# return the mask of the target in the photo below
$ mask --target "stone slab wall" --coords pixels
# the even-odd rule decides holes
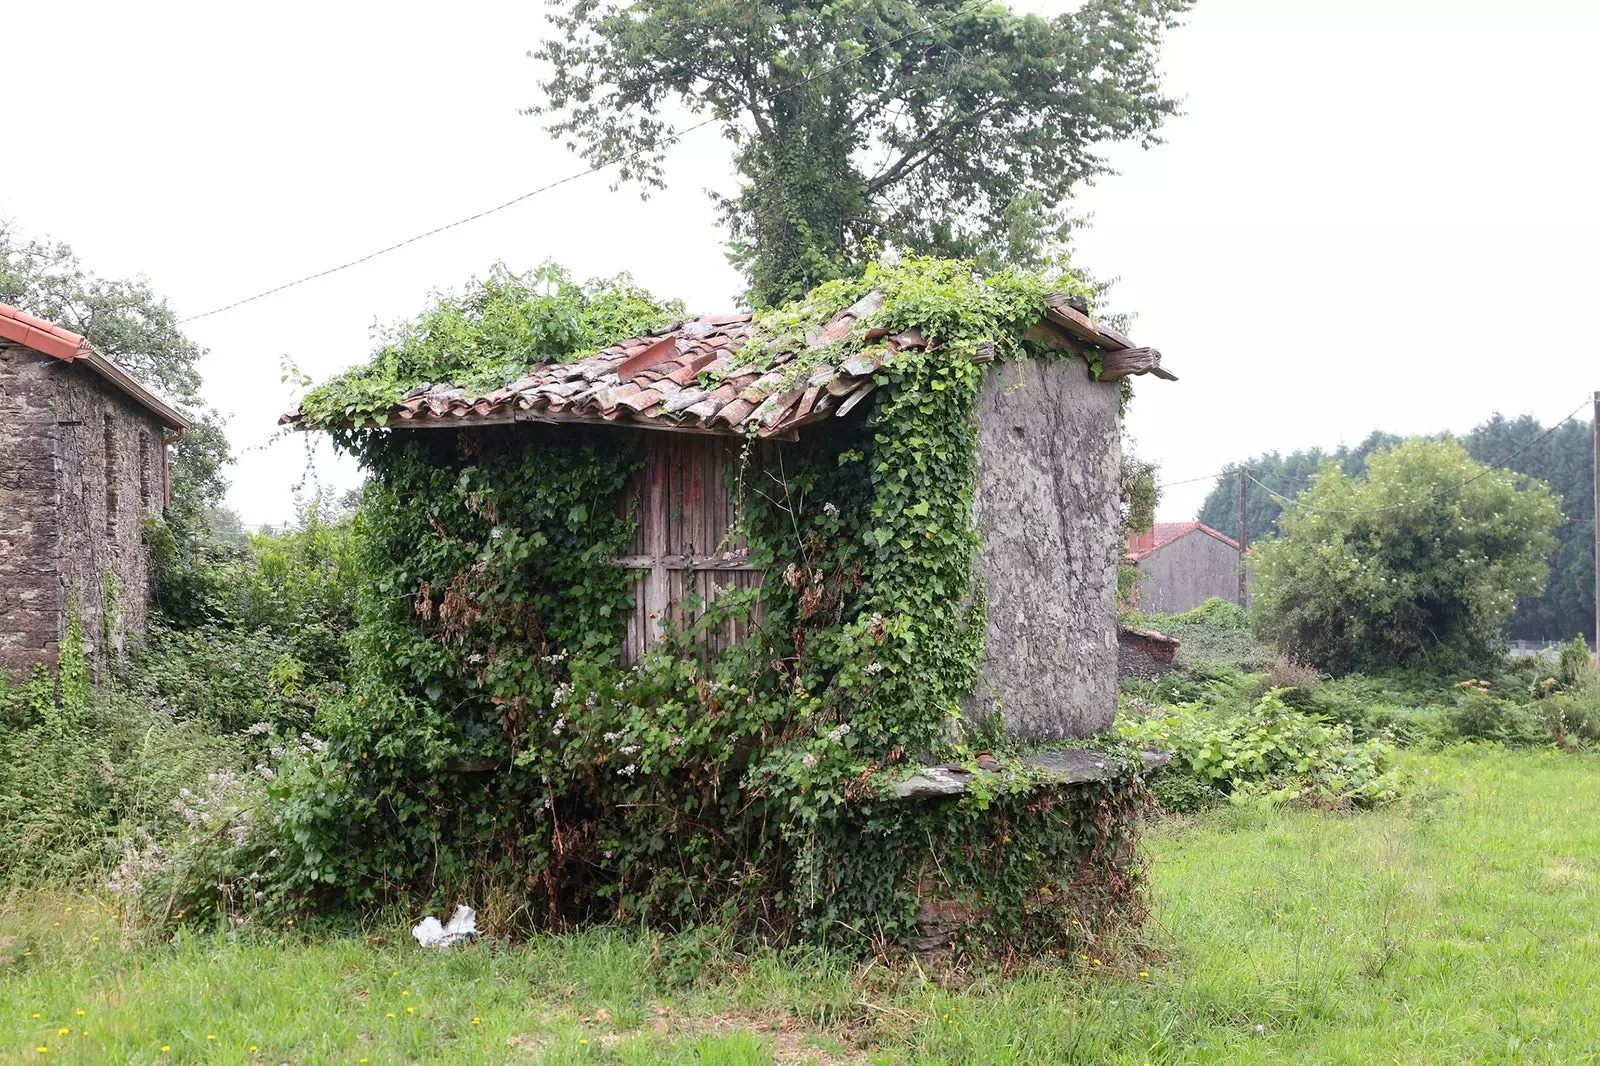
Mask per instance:
[[[61,475],[59,573],[81,617],[86,641],[97,660],[121,655],[130,636],[141,633],[146,622],[150,588],[150,553],[142,532],[145,515],[160,513],[164,506],[162,463],[163,428],[159,420],[85,368],[60,364],[56,378],[56,405]],[[107,573],[114,575],[119,591],[109,618],[104,591]]]
[[[975,516],[982,543],[977,569],[988,599],[987,648],[978,689],[967,706],[968,714],[1000,713],[1009,731],[1032,740],[1082,737],[1111,727],[1116,708],[1117,656],[1116,573],[1121,551],[1119,387],[1091,381],[1084,361],[1075,359],[1002,361],[991,366],[979,404],[978,475]]]
[[[1141,576],[1138,593],[1138,607],[1145,614],[1172,614],[1187,611],[1215,596],[1236,603],[1238,596],[1238,570],[1241,556],[1238,550],[1206,533],[1196,530],[1181,537],[1139,560],[1136,564]]]
[[[44,658],[53,658],[61,630],[62,592],[57,563],[59,544],[57,516],[59,464],[52,359],[26,348],[0,344],[0,671],[16,676]]]

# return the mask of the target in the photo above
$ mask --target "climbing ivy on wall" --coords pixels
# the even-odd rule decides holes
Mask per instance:
[[[632,667],[620,664],[633,575],[617,566],[635,526],[618,501],[639,460],[639,432],[605,427],[525,426],[417,433],[366,428],[377,392],[359,371],[308,394],[302,417],[334,432],[369,468],[356,674],[348,699],[321,711],[327,749],[298,769],[287,791],[304,886],[363,901],[401,893],[509,893],[532,924],[617,916],[672,923],[715,922],[776,935],[897,937],[910,929],[923,891],[990,899],[973,913],[1007,944],[1063,940],[1135,899],[1130,821],[1143,796],[1135,782],[1065,788],[1019,766],[963,797],[907,806],[887,794],[924,756],[970,759],[980,724],[962,720],[960,700],[973,689],[984,643],[983,592],[975,578],[976,407],[984,374],[976,355],[1063,357],[1022,339],[1052,291],[1082,287],[1076,278],[976,277],[969,264],[913,258],[818,288],[804,301],[761,317],[746,356],[804,348],[804,338],[871,291],[884,299],[846,338],[805,354],[794,374],[870,346],[868,331],[918,329],[933,343],[888,359],[870,415],[811,427],[796,445],[750,441],[736,473],[741,532],[768,578],[763,589],[725,595]],[[749,621],[758,595],[765,613],[752,637],[711,657],[697,637],[737,616]],[[621,339],[654,314],[647,309],[585,338],[592,348]],[[385,367],[406,366],[407,331],[377,357]],[[488,357],[502,381],[526,372],[498,351]],[[998,751],[1005,738],[984,733],[982,745]]]

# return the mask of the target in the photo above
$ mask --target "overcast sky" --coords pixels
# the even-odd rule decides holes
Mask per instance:
[[[1600,98],[1600,4],[1590,0],[1202,0],[1165,49],[1166,86],[1186,104],[1154,150],[1113,150],[1118,170],[1079,198],[1094,222],[1079,240],[1078,261],[1098,276],[1117,278],[1112,307],[1136,314],[1134,337],[1161,349],[1180,382],[1140,381],[1128,429],[1168,482],[1198,477],[1247,454],[1359,440],[1376,426],[1395,433],[1465,430],[1495,410],[1557,421],[1600,385],[1595,256],[1600,240],[1595,105]],[[581,167],[518,108],[536,101],[535,66],[524,54],[544,35],[543,3],[457,0],[453,5],[286,0],[272,5],[15,1],[4,12],[10,142],[0,182],[0,213],[28,234],[67,240],[102,275],[146,274],[184,315],[197,314],[504,201]],[[317,380],[367,357],[371,325],[416,314],[431,289],[453,287],[499,258],[520,270],[554,258],[582,276],[628,271],[650,289],[704,311],[731,309],[741,281],[726,263],[706,188],[732,189],[725,143],[710,128],[691,135],[670,155],[670,188],[646,202],[594,175],[369,263],[188,326],[207,348],[206,389],[239,453],[231,501],[249,523],[284,521],[307,463],[302,437],[274,442],[276,417],[296,399],[279,377],[285,355]],[[1191,518],[1209,483],[1170,487],[1160,507],[1162,518]],[[323,483],[353,485],[359,474],[322,446],[312,450]],[[1031,0],[1027,9],[1051,13],[1067,5]]]

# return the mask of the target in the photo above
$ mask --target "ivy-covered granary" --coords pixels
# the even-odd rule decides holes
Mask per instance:
[[[605,287],[575,291],[565,314],[606,347],[468,357],[498,315],[492,285],[468,309],[465,335],[426,320],[392,340],[371,364],[310,392],[292,422],[329,431],[369,469],[358,668],[348,702],[323,714],[328,744],[291,789],[290,827],[305,852],[305,881],[362,901],[400,892],[510,899],[521,918],[547,926],[606,917],[717,924],[770,937],[1010,951],[1067,950],[1139,904],[1132,826],[1143,798],[1141,756],[1095,737],[1113,722],[1117,668],[1116,575],[1121,543],[1120,417],[1132,374],[1168,376],[1155,354],[1095,320],[1073,278],[977,277],[965,263],[911,259],[816,289],[806,301],[768,314],[687,318]]]

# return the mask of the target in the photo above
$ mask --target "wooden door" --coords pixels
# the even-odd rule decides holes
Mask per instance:
[[[646,431],[646,461],[624,494],[624,505],[632,509],[638,524],[633,544],[620,563],[639,572],[623,655],[624,663],[636,662],[661,635],[669,621],[680,632],[695,620],[684,608],[691,591],[704,603],[712,603],[727,590],[759,588],[765,574],[749,565],[746,545],[730,533],[736,522],[736,501],[730,475],[737,471],[743,442],[735,437]],[[754,613],[748,622],[729,622],[718,631],[705,634],[702,641],[708,657],[745,638],[760,618]]]

